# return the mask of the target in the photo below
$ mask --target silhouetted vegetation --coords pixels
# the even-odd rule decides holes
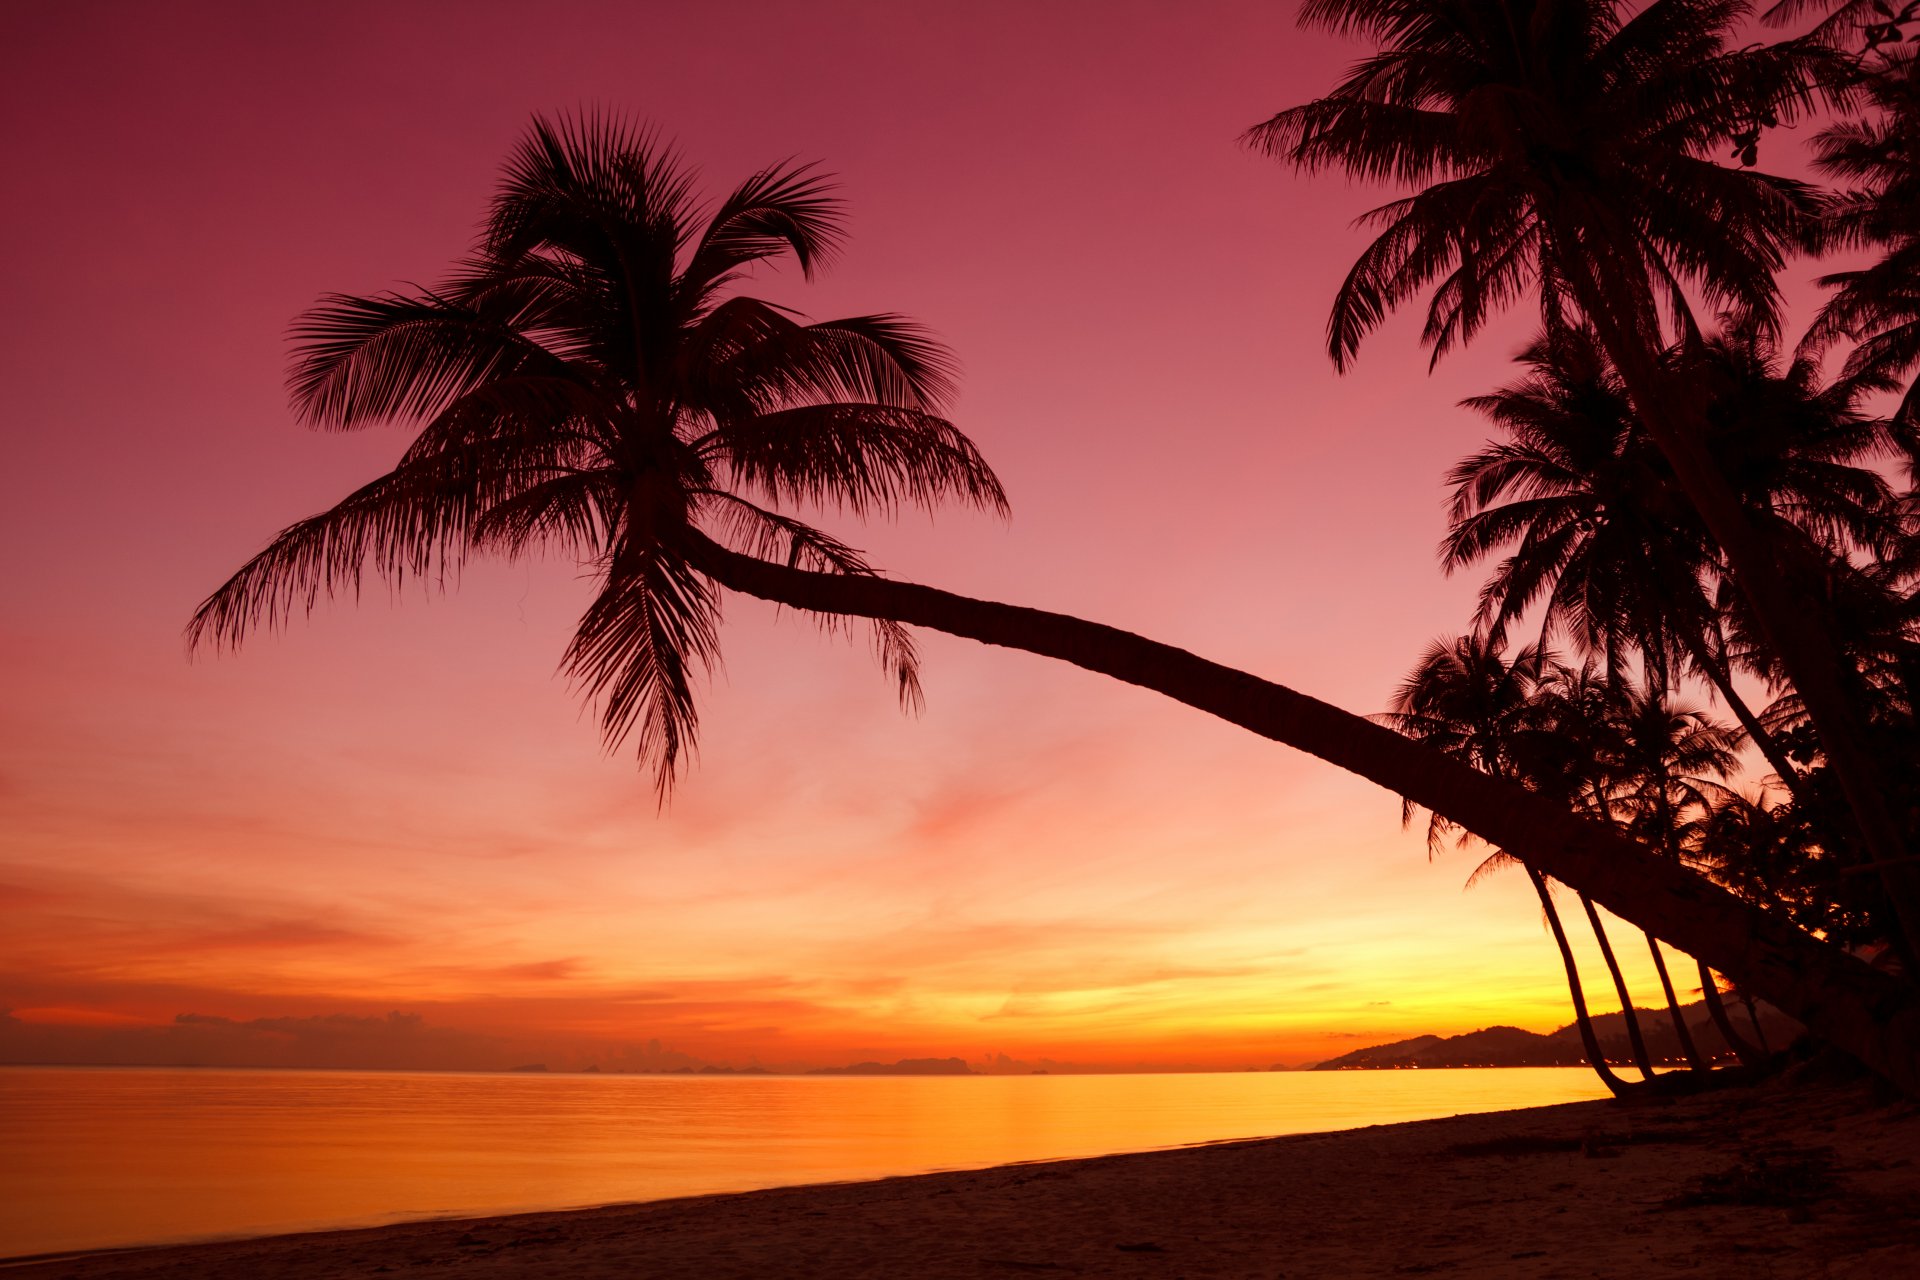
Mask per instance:
[[[1399,729],[1576,810],[1861,954],[1898,953],[1909,976],[1920,944],[1920,745],[1907,673],[1916,664],[1913,371],[1920,363],[1919,79],[1902,31],[1916,14],[1876,4],[1837,6],[1809,37],[1738,44],[1744,5],[1657,2],[1641,8],[1547,0],[1307,0],[1302,21],[1371,40],[1376,46],[1327,97],[1281,112],[1249,132],[1249,143],[1310,173],[1331,167],[1414,190],[1367,215],[1379,233],[1349,274],[1329,321],[1329,352],[1344,366],[1389,308],[1428,294],[1425,338],[1437,359],[1502,308],[1532,296],[1543,322],[1517,383],[1467,402],[1503,432],[1453,470],[1452,522],[1440,556],[1449,571],[1485,566],[1476,634],[1424,656],[1385,719]],[[1876,249],[1874,264],[1823,278],[1832,293],[1795,352],[1784,354],[1778,273],[1793,252]],[[1757,168],[1768,129],[1825,112],[1815,168],[1846,186],[1831,192]],[[1751,1062],[1764,1054],[1733,1025],[1718,978],[1702,960],[1699,980],[1720,1037]],[[1566,966],[1577,1020],[1587,1019],[1579,978],[1544,877],[1529,867]],[[1737,728],[1675,701],[1690,686],[1723,703]],[[1735,750],[1749,745],[1771,770],[1742,789]],[[1659,944],[1648,938],[1669,1009],[1679,1005]],[[1506,661],[1508,632],[1526,622],[1538,635]],[[1673,1025],[1693,1066],[1705,1064],[1677,1013]],[[1820,359],[1839,345],[1850,348],[1830,380]],[[1556,642],[1573,648],[1578,673],[1548,656]],[[1723,319],[1716,335],[1696,318],[1703,300]],[[1771,16],[1785,22],[1811,7],[1788,0]],[[1908,463],[1897,486],[1884,464]]]
[[[1908,405],[1880,410],[1920,360],[1920,292],[1913,289],[1913,59],[1884,49],[1900,15],[1874,17],[1866,37],[1747,41],[1742,4],[1658,0],[1633,13],[1608,0],[1307,0],[1302,19],[1377,46],[1332,92],[1254,127],[1250,144],[1309,173],[1331,168],[1409,189],[1369,215],[1378,232],[1335,299],[1327,345],[1342,367],[1389,309],[1424,294],[1435,358],[1511,304],[1537,305],[1542,327],[1519,382],[1472,403],[1506,434],[1456,468],[1448,566],[1492,565],[1473,636],[1428,655],[1384,726],[1178,649],[1095,623],[890,580],[795,510],[864,515],[952,501],[1005,510],[993,472],[944,414],[952,364],[928,333],[893,314],[816,323],[738,292],[746,268],[787,259],[809,274],[841,248],[841,209],[817,170],[776,165],[703,206],[692,173],[651,133],[599,117],[537,123],[511,158],[475,249],[436,288],[324,300],[297,325],[292,398],[309,425],[344,430],[395,418],[418,428],[400,464],[319,516],[292,526],[203,603],[190,628],[195,642],[234,643],[374,574],[393,583],[435,574],[471,553],[558,549],[586,568],[598,590],[563,661],[600,711],[608,743],[635,738],[664,799],[697,729],[696,676],[718,656],[721,594],[741,591],[840,623],[863,618],[904,702],[919,696],[911,625],[1027,650],[1142,686],[1363,775],[1434,815],[1430,833],[1468,832],[1527,870],[1579,987],[1550,886],[1572,889],[1596,930],[1600,905],[1641,927],[1663,972],[1662,942],[1694,956],[1714,1007],[1721,974],[1920,1093],[1920,1007],[1910,975],[1870,969],[1842,944],[1889,943],[1911,961],[1920,938],[1920,654],[1913,631],[1912,495],[1878,468],[1915,451]],[[1881,252],[1874,267],[1833,277],[1834,297],[1797,355],[1783,352],[1778,273],[1793,253],[1841,247]],[[1848,188],[1833,193],[1756,168],[1772,126],[1825,114],[1819,163]],[[1733,753],[1750,742],[1773,774],[1741,782]],[[1727,705],[1737,731],[1688,702],[1696,692]],[[1844,344],[1850,351],[1831,381],[1814,357]],[[1509,652],[1507,634],[1532,621],[1539,638]]]

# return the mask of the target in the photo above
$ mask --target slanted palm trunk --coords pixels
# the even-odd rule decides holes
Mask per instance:
[[[1680,1050],[1690,1069],[1697,1071],[1705,1070],[1707,1066],[1694,1041],[1680,1005],[1658,939],[1650,932],[1646,935],[1649,948],[1662,989]]]
[[[1631,1087],[1611,1070],[1592,1024],[1575,958],[1553,901],[1546,878],[1529,866],[1527,872],[1540,900],[1544,913],[1562,960],[1579,1035],[1589,1064],[1615,1097],[1625,1096]]]
[[[1584,892],[1579,896],[1618,996],[1635,1066],[1645,1079],[1651,1079],[1654,1073],[1649,1054],[1627,984],[1598,912],[1591,898]]]
[[[1167,696],[1262,736],[1308,752],[1454,821],[1481,838],[1719,969],[1914,1096],[1920,1096],[1920,1000],[1913,988],[1821,941],[1599,824],[1578,817],[1547,798],[1505,783],[1367,720],[1299,692],[1119,629],[1049,612],[969,598],[919,585],[866,576],[814,573],[744,556],[687,529],[680,548],[695,568],[726,588],[784,605],[829,614],[884,619],[1051,657]]]
[[[1879,871],[1893,906],[1903,958],[1920,955],[1920,871],[1906,856],[1905,837],[1893,813],[1884,776],[1866,745],[1864,714],[1844,688],[1838,649],[1805,600],[1797,599],[1779,561],[1742,508],[1738,498],[1700,441],[1698,427],[1705,419],[1696,394],[1660,368],[1656,306],[1646,278],[1634,276],[1633,254],[1608,251],[1608,233],[1577,216],[1561,220],[1556,230],[1569,244],[1586,243],[1589,252],[1567,275],[1574,294],[1626,386],[1638,416],[1729,563],[1737,586],[1752,606],[1753,616],[1801,697],[1858,824],[1863,844],[1861,861]],[[1624,234],[1611,243],[1632,244]]]
[[[1736,1031],[1726,1009],[1715,975],[1706,963],[1698,963],[1703,997],[1714,1025],[1740,1062],[1747,1066],[1756,1066],[1764,1061],[1764,1055]]]

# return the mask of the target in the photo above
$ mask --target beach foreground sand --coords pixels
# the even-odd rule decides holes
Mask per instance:
[[[233,1277],[286,1280],[392,1275],[450,1280],[515,1277],[955,1277],[1065,1274],[1126,1277],[1739,1277],[1830,1277],[1840,1280],[1920,1276],[1920,1105],[1874,1101],[1865,1085],[1789,1089],[1776,1085],[1663,1103],[1587,1103],[1203,1147],[575,1211],[439,1222],[84,1256],[5,1269],[6,1279],[143,1280]]]

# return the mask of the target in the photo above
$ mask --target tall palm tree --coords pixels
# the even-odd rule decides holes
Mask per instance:
[[[1396,692],[1382,721],[1406,736],[1463,761],[1483,772],[1535,787],[1538,763],[1558,757],[1546,747],[1556,730],[1537,695],[1548,659],[1539,647],[1525,646],[1508,659],[1501,641],[1481,632],[1433,643]],[[1549,880],[1534,868],[1525,868],[1561,958],[1577,1029],[1590,1066],[1615,1096],[1624,1096],[1630,1087],[1611,1070],[1592,1022],[1576,958],[1553,898]],[[1653,1073],[1630,998],[1597,914],[1582,896],[1617,987],[1637,1066],[1648,1079]],[[1438,812],[1430,814],[1427,837],[1430,858],[1457,828]],[[1519,860],[1497,848],[1469,877],[1469,888],[1493,870]],[[1411,823],[1418,807],[1403,798],[1403,822]]]
[[[1783,584],[1774,555],[1704,446],[1705,408],[1697,388],[1665,366],[1660,355],[1673,339],[1698,340],[1688,290],[1773,327],[1779,302],[1775,275],[1815,206],[1810,187],[1753,169],[1760,130],[1844,92],[1848,61],[1818,42],[1738,46],[1746,0],[1656,0],[1630,15],[1621,0],[1305,0],[1302,24],[1369,37],[1381,45],[1325,97],[1280,112],[1247,132],[1248,143],[1307,172],[1330,168],[1419,188],[1366,215],[1380,231],[1347,276],[1329,319],[1329,352],[1344,368],[1367,332],[1392,308],[1431,288],[1425,335],[1436,357],[1473,336],[1491,314],[1530,291],[1537,292],[1550,334],[1564,333],[1574,312],[1595,332],[1653,442],[1723,553],[1760,626],[1811,710],[1823,745],[1858,815],[1864,855],[1887,881],[1905,939],[1920,951],[1920,873],[1911,865],[1881,771],[1865,742],[1864,711],[1846,696],[1840,658],[1816,611]],[[1711,159],[1735,138],[1744,167],[1727,169]]]
[[[906,626],[924,626],[1057,659],[1158,692],[1272,740],[1293,745],[1439,812],[1640,925],[1660,931],[1911,1091],[1920,1094],[1920,1005],[1909,988],[1611,831],[1369,721],[1280,685],[1112,627],[879,577],[844,544],[777,509],[792,500],[859,511],[950,497],[998,508],[1001,492],[973,447],[935,412],[945,388],[945,356],[922,332],[893,316],[815,325],[733,294],[747,265],[789,256],[808,269],[839,242],[838,207],[808,171],[767,170],[699,217],[689,177],[657,143],[602,121],[538,124],[513,156],[477,248],[441,289],[328,300],[305,320],[292,383],[296,405],[313,424],[341,429],[391,418],[418,423],[418,436],[395,468],[320,515],[290,527],[200,606],[189,632],[199,644],[234,643],[374,574],[400,581],[476,551],[563,547],[593,569],[601,586],[569,654],[612,736],[636,731],[664,786],[693,729],[693,674],[717,646],[718,590],[736,591],[830,618],[872,620],[901,687],[913,691]]]

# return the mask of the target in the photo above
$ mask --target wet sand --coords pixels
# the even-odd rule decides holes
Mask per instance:
[[[1920,1275],[1920,1104],[1876,1101],[1864,1084],[1790,1089],[1777,1085],[1668,1102],[1596,1102],[1163,1151],[572,1211],[425,1223],[53,1259],[4,1269],[5,1280],[185,1280],[204,1277],[309,1280],[388,1275],[448,1280],[542,1276],[579,1278],[957,1277],[1035,1275],[1142,1277],[1605,1277],[1665,1276],[1863,1280]]]

